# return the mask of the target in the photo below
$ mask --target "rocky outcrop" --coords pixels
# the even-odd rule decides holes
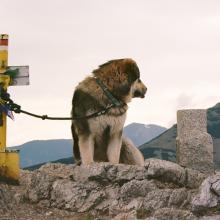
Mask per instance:
[[[216,174],[218,175],[211,176],[204,180],[200,188],[198,193],[194,198],[192,201],[192,210],[196,213],[203,213],[208,211],[211,210],[219,209],[220,207],[220,174]]]
[[[62,216],[70,215],[72,219],[109,219],[119,220],[128,219],[163,220],[175,219],[179,220],[220,219],[219,211],[220,175],[216,175],[207,177],[198,171],[184,168],[174,163],[157,159],[147,159],[144,167],[128,165],[113,165],[109,163],[97,163],[87,166],[81,166],[57,164],[46,164],[39,169],[32,172],[22,171],[22,181],[20,186],[13,186],[13,188],[5,188],[0,190],[0,205],[8,210],[13,210],[13,204],[24,204],[45,210],[44,219],[57,219],[51,217],[58,210],[62,210]],[[76,218],[75,215],[81,215]],[[0,189],[4,185],[0,185]]]

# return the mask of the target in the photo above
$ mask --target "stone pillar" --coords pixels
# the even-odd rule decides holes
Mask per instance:
[[[207,121],[206,110],[202,110],[179,110],[177,113],[177,130],[176,149],[176,153],[177,163],[185,167],[197,170],[206,174],[211,174],[214,172],[213,153],[213,143],[211,135],[207,133]]]

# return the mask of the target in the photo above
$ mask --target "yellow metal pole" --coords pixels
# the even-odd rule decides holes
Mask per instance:
[[[6,146],[6,128],[7,116],[4,112],[0,111],[0,180],[8,181],[11,183],[15,183],[15,184],[19,183],[19,155],[17,151],[12,151],[7,149]],[[8,86],[9,86],[10,81],[10,77],[8,75],[4,75],[5,72],[8,65],[8,35],[4,34],[0,36],[0,81],[1,91],[2,89],[6,91]],[[4,102],[4,101],[0,99],[0,102]]]
[[[8,65],[8,35],[4,34],[2,35],[0,35],[0,84],[2,84],[3,88],[6,89],[7,89],[7,85],[5,85],[5,80],[3,75],[1,75],[5,72]],[[0,151],[3,152],[6,150],[6,125],[7,117],[5,113],[0,114],[0,115],[2,118],[2,126],[0,126]]]

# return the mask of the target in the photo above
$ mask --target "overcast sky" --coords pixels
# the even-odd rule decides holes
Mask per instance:
[[[148,86],[148,92],[146,98],[133,100],[130,106],[126,123],[137,122],[147,124],[156,124],[169,127],[176,122],[176,110],[186,108],[208,108],[220,101],[220,94],[219,90],[220,80],[220,1],[205,0],[96,0],[0,0],[1,11],[0,16],[0,32],[9,34],[9,65],[29,65],[31,86],[15,87],[9,88],[10,96],[25,109],[36,113],[54,116],[69,116],[71,109],[71,100],[75,86],[100,64],[112,59],[129,57],[134,59],[140,67],[142,81]],[[50,121],[43,121],[22,115],[15,115],[15,121],[8,120],[8,146],[17,145],[31,140],[46,139],[71,138],[70,122]]]

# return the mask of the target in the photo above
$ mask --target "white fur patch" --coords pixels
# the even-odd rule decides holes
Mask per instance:
[[[91,130],[92,135],[97,136],[103,135],[102,134],[103,132],[107,126],[110,126],[110,135],[113,134],[120,132],[123,128],[126,118],[126,113],[120,116],[112,116],[107,113],[108,114],[104,115],[94,118],[88,120],[89,124],[90,132]]]

